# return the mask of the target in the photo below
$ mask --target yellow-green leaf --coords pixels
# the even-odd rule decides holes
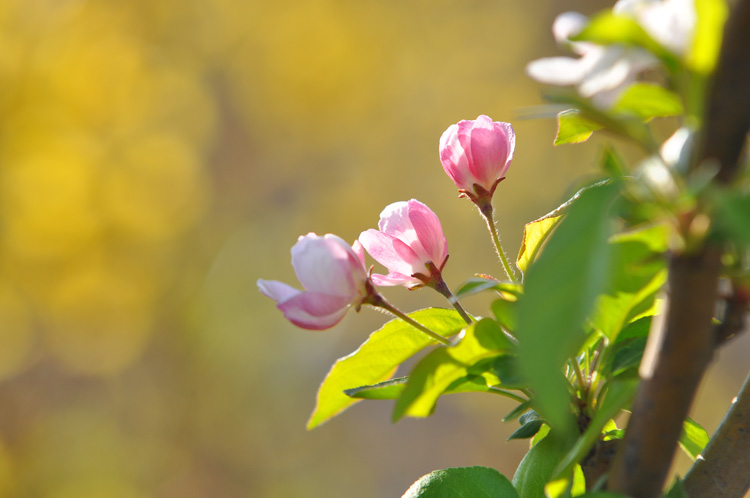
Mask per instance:
[[[529,265],[533,262],[547,237],[560,220],[562,215],[555,216],[547,216],[526,224],[524,228],[523,238],[517,260],[517,265],[520,270],[525,273]]]
[[[389,379],[401,363],[426,347],[436,344],[434,340],[400,319],[394,319],[375,332],[353,353],[336,361],[319,388],[316,406],[308,422],[307,428],[312,429],[332,418],[360,400],[346,396],[345,390],[378,383]],[[438,308],[429,308],[409,314],[414,320],[444,336],[454,335],[467,324],[456,311]]]
[[[582,116],[580,111],[572,109],[560,112],[557,116],[558,127],[554,143],[554,145],[580,143],[586,141],[592,134],[595,131],[602,128],[601,125]]]

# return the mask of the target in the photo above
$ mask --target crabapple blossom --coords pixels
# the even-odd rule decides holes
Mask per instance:
[[[566,12],[557,17],[553,25],[553,33],[558,44],[568,44],[572,51],[578,54],[580,58],[562,57],[552,57],[535,60],[527,65],[526,72],[532,78],[542,83],[554,85],[576,85],[581,96],[591,98],[595,105],[605,108],[611,107],[624,88],[634,81],[638,74],[659,64],[657,58],[644,49],[616,44],[604,46],[586,42],[574,42],[570,40],[588,24],[588,18],[576,12]],[[633,18],[654,40],[673,53],[684,56],[691,47],[696,21],[695,0],[619,0],[612,9],[613,14]]]
[[[620,0],[613,6],[613,12],[617,14],[628,15],[634,18],[652,38],[664,47],[676,54],[683,55],[691,48],[697,17],[695,6],[695,0],[666,0],[662,1],[650,0]]]
[[[579,33],[589,21],[587,17],[575,12],[566,12],[558,16],[554,21],[552,30],[558,44],[568,44],[573,52],[577,53],[580,57],[554,57],[544,58],[533,61],[526,66],[526,72],[532,78],[542,83],[561,86],[576,85],[581,96],[589,98],[597,105],[604,108],[610,107],[625,87],[634,81],[637,74],[657,64],[657,59],[643,49],[618,45],[602,46],[587,42],[573,42],[569,39]]]
[[[364,262],[364,252],[361,245],[358,241],[352,246],[338,236],[330,234],[319,236],[314,233],[299,237],[298,241],[291,249],[292,265],[299,280],[305,290],[301,291],[281,282],[258,279],[257,284],[261,292],[277,302],[277,306],[288,320],[301,328],[319,330],[330,328],[340,322],[350,306],[359,307],[371,295],[372,289]]]
[[[370,255],[389,270],[388,275],[372,274],[372,281],[375,285],[384,286],[402,285],[410,288],[431,284],[434,278],[439,278],[439,273],[448,258],[447,242],[437,215],[424,204],[414,199],[392,203],[380,213],[379,230],[370,229],[361,233],[359,241]]]
[[[462,195],[468,196],[475,202],[482,200],[488,203],[500,181],[504,179],[513,158],[515,146],[515,134],[511,124],[504,122],[494,122],[487,115],[481,115],[475,120],[463,120],[450,126],[441,136],[439,147],[440,159],[445,171],[457,186]]]

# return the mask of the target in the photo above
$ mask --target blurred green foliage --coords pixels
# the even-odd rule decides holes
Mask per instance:
[[[0,3],[0,431],[0,497],[123,498],[396,496],[418,475],[449,466],[489,465],[511,473],[524,449],[503,443],[512,428],[499,422],[509,405],[465,396],[461,405],[444,402],[434,418],[389,425],[387,410],[353,411],[332,424],[308,434],[304,423],[329,363],[355,348],[385,317],[366,311],[322,335],[293,329],[254,287],[258,277],[292,281],[288,250],[301,232],[335,232],[350,241],[375,224],[383,205],[416,196],[442,218],[452,255],[444,275],[454,287],[477,271],[498,272],[482,223],[442,172],[437,155],[438,137],[450,123],[483,114],[515,124],[518,141],[516,160],[495,199],[507,251],[514,255],[524,223],[545,214],[569,193],[577,176],[591,169],[599,138],[578,149],[552,149],[554,121],[515,121],[520,106],[539,104],[538,88],[523,75],[525,62],[553,50],[549,26],[560,5],[546,0],[519,3],[497,0],[382,1],[294,0],[287,2],[216,0],[5,0]],[[406,310],[436,304],[429,296],[393,288],[390,298]],[[591,13],[604,5],[580,1],[567,6]]]

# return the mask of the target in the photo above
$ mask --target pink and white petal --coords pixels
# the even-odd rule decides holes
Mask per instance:
[[[469,173],[469,159],[467,150],[464,149],[459,138],[460,124],[468,122],[462,120],[460,123],[451,125],[443,134],[440,141],[440,157],[441,163],[446,173],[460,189],[465,189],[470,190],[474,182]]]
[[[423,284],[421,281],[410,276],[395,272],[392,272],[387,275],[377,274],[372,274],[372,281],[375,286],[395,286],[399,285],[407,287],[412,287]]]
[[[376,230],[371,229],[360,233],[359,240],[370,255],[378,262],[384,266],[390,271],[410,275],[418,271],[424,264],[413,250],[406,244],[392,236]],[[414,268],[418,268],[415,272]]]
[[[633,72],[633,61],[627,56],[625,47],[617,46],[610,46],[601,51],[591,52],[582,59],[589,68],[585,77],[579,86],[579,93],[585,97],[590,97],[598,93],[618,88],[624,83]]]
[[[473,183],[473,179],[469,174],[465,151],[458,145],[450,145],[440,150],[440,159],[444,170],[458,188],[466,190],[471,190]]]
[[[504,176],[509,168],[513,158],[515,149],[516,139],[515,133],[513,128],[511,124],[506,122],[500,122],[495,125],[502,128],[504,133],[506,137],[507,145],[507,154],[506,161],[504,166],[500,172],[497,177],[498,179]]]
[[[480,185],[489,190],[497,179],[496,176],[505,166],[508,150],[507,140],[503,128],[496,128],[490,117],[479,115],[471,132],[471,153],[473,161],[471,165],[473,174],[477,178]]]
[[[314,292],[303,292],[277,305],[287,319],[299,327],[314,330],[321,330],[329,328],[337,324],[344,316],[351,301],[341,296],[335,296]]]
[[[352,245],[352,249],[363,269],[365,276],[366,274],[366,269],[365,250],[359,240],[355,240]]]
[[[409,207],[407,201],[400,201],[389,204],[381,211],[378,225],[381,232],[385,233],[394,237],[404,240],[403,234],[413,234],[413,227],[409,218],[408,211]]]
[[[409,215],[416,234],[419,240],[419,246],[411,245],[417,254],[424,262],[431,261],[439,268],[447,255],[447,242],[442,229],[440,221],[436,214],[428,207],[424,204],[414,199],[408,201],[409,207]]]
[[[257,281],[257,285],[261,293],[277,302],[282,302],[302,292],[302,291],[282,282],[259,279]]]
[[[299,239],[298,243],[292,248],[292,264],[299,281],[306,290],[341,296],[350,296],[358,290],[353,278],[351,262],[356,256],[348,243],[336,235],[326,234],[322,238],[312,233]]]
[[[535,60],[526,65],[526,74],[533,79],[541,83],[562,86],[579,84],[582,81],[585,75],[584,67],[578,59],[567,57],[549,57]]]

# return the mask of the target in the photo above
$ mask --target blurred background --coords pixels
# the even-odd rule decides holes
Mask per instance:
[[[390,424],[391,402],[362,403],[315,431],[304,430],[318,385],[335,359],[349,353],[388,318],[367,308],[325,333],[295,329],[255,287],[258,277],[296,283],[288,252],[300,233],[335,233],[352,242],[362,230],[376,226],[381,209],[391,202],[416,198],[430,206],[442,220],[452,254],[444,274],[453,287],[477,272],[502,275],[480,217],[444,174],[438,159],[438,138],[451,123],[483,114],[515,124],[517,147],[512,169],[494,199],[508,254],[517,254],[523,224],[555,208],[594,168],[603,140],[596,137],[583,145],[553,148],[554,120],[521,120],[525,107],[541,104],[540,88],[523,74],[526,62],[557,53],[549,28],[562,9],[593,13],[610,4],[602,1],[504,0],[291,0],[284,2],[221,0],[7,0],[0,1],[0,497],[48,498],[349,497],[399,497],[419,476],[441,467],[489,465],[511,476],[528,442],[504,442],[517,425],[500,422],[512,405],[497,397],[463,393],[442,399],[432,418]],[[722,351],[700,395],[694,417],[712,431],[744,377],[747,336]],[[404,311],[444,304],[436,293],[395,288],[383,292]],[[468,299],[465,305],[474,314],[487,313],[485,301]]]

